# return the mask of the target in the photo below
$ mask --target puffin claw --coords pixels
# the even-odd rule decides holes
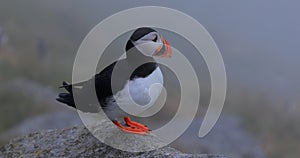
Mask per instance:
[[[132,120],[128,117],[124,117],[124,120],[129,127],[135,127],[142,130],[146,132],[149,132],[149,128],[147,126],[137,122],[131,121]]]
[[[133,126],[126,127],[122,125],[119,121],[114,120],[113,123],[123,131],[127,133],[137,134],[144,135],[148,135],[148,132],[145,131],[136,127],[131,127]]]
[[[112,121],[115,125],[125,132],[130,133],[144,135],[148,135],[149,131],[151,131],[148,127],[140,123],[135,122],[130,120],[130,118],[128,117],[124,117],[124,120],[127,126],[123,126],[119,121],[115,120]]]

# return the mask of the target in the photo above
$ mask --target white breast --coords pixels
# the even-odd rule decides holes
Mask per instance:
[[[144,78],[137,78],[133,80],[127,82],[123,90],[118,92],[115,96],[114,96],[117,101],[117,102],[125,104],[128,103],[133,103],[128,99],[130,99],[129,94],[133,100],[138,104],[142,106],[145,105],[153,104],[157,99],[161,92],[162,88],[162,86],[154,86],[152,85],[159,84],[163,85],[163,76],[161,71],[159,67],[157,67],[151,74]],[[151,87],[151,92],[150,90]]]

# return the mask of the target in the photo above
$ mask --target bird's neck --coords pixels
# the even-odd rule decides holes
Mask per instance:
[[[126,57],[127,55],[126,59],[128,63],[132,66],[141,66],[142,64],[149,63],[155,63],[155,61],[153,57],[150,57],[145,55],[137,49],[135,48],[131,49],[131,50],[126,52]]]

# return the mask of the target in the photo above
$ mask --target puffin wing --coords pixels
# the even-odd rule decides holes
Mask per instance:
[[[81,97],[88,98],[88,97],[91,92],[92,86],[95,86],[98,99],[100,101],[112,95],[111,86],[111,76],[114,68],[117,62],[114,62],[108,66],[99,73],[94,76],[93,78],[86,81],[81,82],[73,84],[70,84],[65,81],[63,81],[62,86],[59,88],[65,88],[67,92],[68,93],[59,93],[58,97],[56,100],[63,103],[68,105],[74,108],[77,108],[74,101],[73,90],[77,91],[76,92],[76,95],[80,95]],[[91,102],[87,102],[86,105],[93,104],[95,104]],[[80,108],[78,109],[81,110],[85,112],[90,112]],[[88,101],[90,100],[86,100],[84,101]]]

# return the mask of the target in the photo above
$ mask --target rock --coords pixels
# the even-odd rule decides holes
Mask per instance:
[[[5,138],[12,138],[21,135],[27,134],[38,131],[42,130],[59,129],[76,126],[77,125],[82,125],[82,123],[79,117],[77,112],[73,110],[66,110],[62,111],[56,112],[51,112],[32,117],[26,119],[22,122],[4,133],[0,135],[0,140],[4,139]]]
[[[199,128],[201,126],[202,120],[196,118],[187,131],[180,137],[176,141],[171,144],[171,146],[184,152],[193,153],[222,153],[222,154],[232,158],[241,158],[245,157],[254,158],[265,158],[266,156],[261,142],[252,134],[248,130],[243,127],[241,120],[237,117],[227,114],[222,114],[218,121],[210,133],[203,138],[199,138],[197,134],[198,134]]]
[[[238,118],[231,116],[227,115],[225,116],[223,115],[218,122],[212,131],[207,136],[203,138],[199,138],[197,135],[202,119],[196,119],[186,132],[174,142],[170,145],[173,147],[183,152],[192,153],[196,154],[199,153],[221,153],[229,157],[249,157],[262,158],[266,157],[264,153],[263,149],[260,144],[253,135],[249,133],[242,127],[241,122]],[[82,125],[81,121],[76,111],[68,110],[69,111],[54,112],[31,118],[26,120],[21,124],[6,132],[0,136],[0,142],[7,143],[10,139],[19,135],[22,135],[37,131],[53,129],[58,129],[71,127],[75,126]],[[95,132],[104,132],[108,138],[113,137],[117,140],[122,141],[126,141],[121,133],[116,134],[119,131],[109,132],[113,130],[107,127],[111,126],[107,124],[106,130],[99,130]],[[139,142],[144,140],[144,144],[150,143],[142,137]],[[119,143],[121,149],[122,147],[122,143]],[[113,139],[106,139],[109,140],[115,140]],[[105,142],[109,144],[111,142]],[[96,121],[99,119],[97,117]],[[131,146],[135,147],[131,144]],[[128,142],[133,143],[135,142]]]
[[[165,147],[145,152],[132,152],[122,151],[111,147],[101,142],[97,139],[83,126],[76,126],[71,128],[56,130],[51,130],[33,133],[13,139],[6,145],[0,148],[0,157],[72,157],[146,157],[178,157],[176,158],[185,157],[214,158],[224,158],[224,156],[217,155],[191,154],[185,154],[175,149],[169,147]],[[144,147],[153,147],[161,145],[159,141],[154,134],[150,134],[146,136],[131,134],[126,134],[119,130],[114,128],[114,130],[107,134],[110,141],[114,141],[119,140],[124,141],[129,144],[127,145],[137,149]],[[108,126],[110,124],[104,120],[101,127],[113,128]],[[131,142],[126,142],[132,138],[133,138],[137,141]]]
[[[11,139],[17,136],[27,134],[38,131],[44,130],[57,129],[61,129],[75,126],[79,125],[83,125],[79,117],[77,112],[73,110],[63,110],[65,111],[47,113],[25,119],[24,121],[10,129],[2,133],[0,133],[0,145],[6,143]]]

